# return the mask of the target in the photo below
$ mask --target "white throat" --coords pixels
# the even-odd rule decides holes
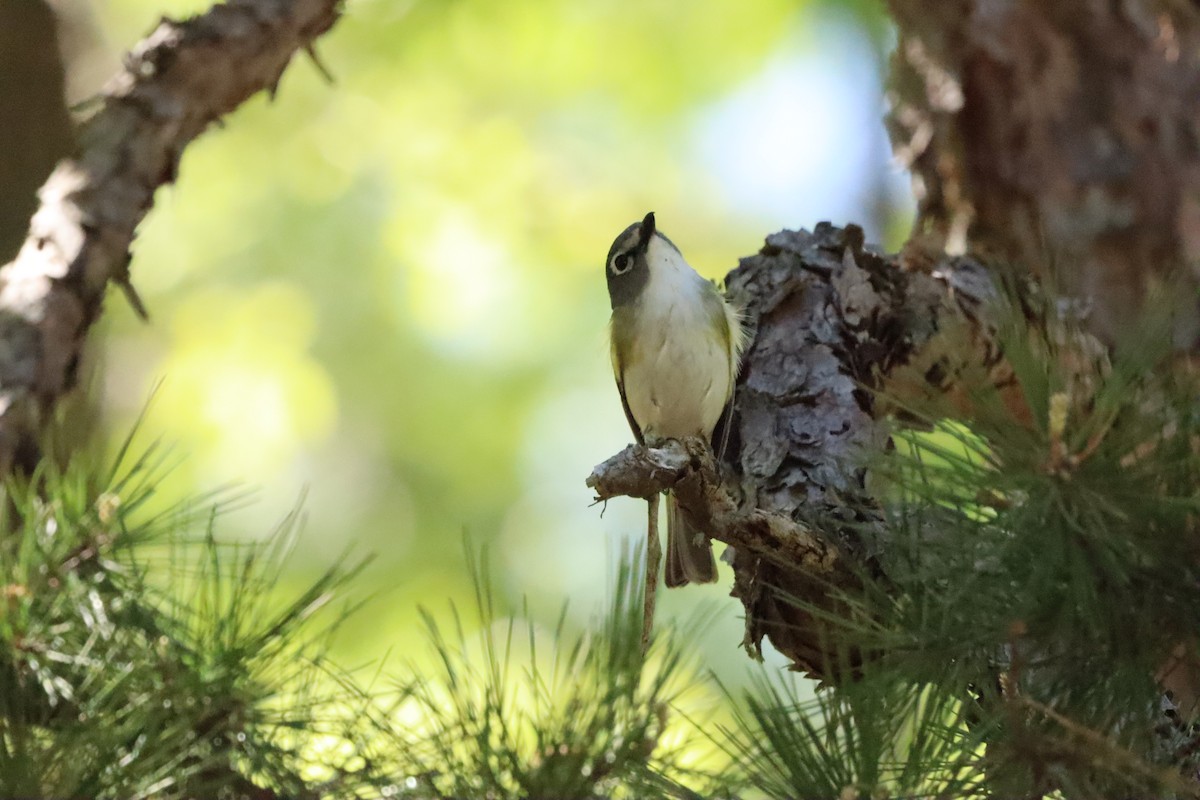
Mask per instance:
[[[669,243],[657,236],[649,243],[645,256],[650,277],[637,302],[633,351],[625,372],[625,389],[631,412],[648,439],[697,435],[709,437],[732,390],[734,373],[724,306],[714,288],[690,267],[681,254]]]
[[[650,293],[655,293],[657,302],[667,299],[663,295],[677,292],[681,293],[698,292],[702,291],[706,282],[686,261],[680,252],[660,237],[656,235],[649,243],[645,256],[650,276],[642,300],[643,304],[648,301]]]

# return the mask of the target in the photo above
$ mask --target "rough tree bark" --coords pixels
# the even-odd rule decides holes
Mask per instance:
[[[128,265],[135,229],[151,206],[156,188],[174,180],[183,150],[190,141],[253,94],[263,90],[273,91],[295,53],[306,50],[339,19],[341,0],[233,0],[185,22],[165,21],[127,56],[124,68],[103,91],[99,109],[81,128],[77,155],[61,162],[40,190],[40,204],[16,259],[0,268],[0,474],[32,465],[38,457],[37,439],[42,421],[75,382],[75,371],[88,329],[98,316],[109,281],[119,284],[139,312],[144,313],[129,281]]]
[[[918,229],[928,246],[971,251],[1032,268],[1056,267],[1066,290],[1091,300],[1093,330],[1113,341],[1135,313],[1147,288],[1171,274],[1184,273],[1194,289],[1200,252],[1200,5],[1182,0],[1014,2],[1010,0],[888,0],[900,35],[892,63],[889,126],[896,153],[913,169],[920,210]],[[1181,347],[1195,346],[1200,329],[1195,292],[1181,296],[1176,337]]]

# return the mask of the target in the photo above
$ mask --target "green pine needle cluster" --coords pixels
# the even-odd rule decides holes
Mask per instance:
[[[474,569],[481,631],[468,636],[456,613],[453,633],[447,633],[426,613],[428,636],[440,667],[432,673],[419,674],[404,681],[390,719],[411,720],[409,725],[389,728],[393,752],[401,754],[406,784],[418,798],[617,798],[726,796],[728,781],[693,764],[697,750],[711,749],[694,723],[676,710],[682,696],[703,687],[689,666],[680,638],[660,631],[644,655],[641,646],[642,586],[637,556],[631,553],[619,570],[609,611],[589,630],[575,635],[566,632],[566,606],[550,636],[532,625],[498,618],[484,569]]]
[[[886,675],[844,683],[839,689],[813,691],[811,683],[793,675],[782,677],[759,676],[750,692],[735,703],[735,726],[724,731],[724,744],[737,758],[739,767],[748,783],[768,798],[960,798],[985,796],[978,739],[965,720],[965,704],[932,684],[909,683]]]
[[[220,509],[240,498],[223,492],[153,513],[150,502],[163,475],[157,447],[134,459],[126,449],[113,469],[49,466],[4,486],[0,502],[0,796],[119,798],[717,798],[809,799],[1043,797],[1197,797],[1200,733],[1189,723],[1195,699],[1163,677],[1173,664],[1198,665],[1195,631],[1200,630],[1196,468],[1200,444],[1196,379],[1172,360],[1168,324],[1150,320],[1111,354],[1095,347],[1050,305],[1013,295],[999,333],[1011,375],[1001,390],[978,389],[964,414],[933,399],[907,416],[928,421],[927,431],[896,430],[896,453],[872,466],[887,488],[879,509],[889,542],[852,588],[832,588],[834,603],[797,603],[824,625],[826,685],[762,673],[747,692],[724,692],[729,716],[695,714],[723,692],[689,657],[686,632],[660,628],[643,654],[641,554],[624,554],[607,611],[581,633],[570,628],[565,611],[548,630],[497,603],[485,563],[470,565],[477,589],[471,626],[455,611],[450,627],[425,614],[431,661],[384,666],[367,682],[338,668],[327,655],[328,634],[350,611],[343,596],[363,563],[339,563],[291,599],[279,597],[275,584],[299,519],[295,513],[261,544],[223,544],[216,532]]]
[[[834,590],[837,612],[796,600],[827,627],[830,686],[808,707],[772,688],[762,706],[749,705],[765,749],[745,753],[748,772],[769,756],[782,762],[755,780],[773,797],[1042,797],[1194,797],[1200,794],[1200,733],[1188,724],[1193,700],[1170,691],[1162,676],[1172,665],[1197,663],[1196,631],[1200,629],[1200,534],[1197,530],[1200,418],[1196,410],[1197,382],[1189,370],[1172,362],[1169,320],[1149,319],[1109,354],[1035,295],[1008,296],[998,336],[1012,373],[999,390],[978,379],[965,413],[937,397],[906,411],[930,424],[927,432],[896,430],[897,452],[885,464],[871,464],[891,487],[883,507],[889,544],[876,569],[863,569],[858,588]],[[796,722],[779,723],[777,709],[792,708]]]
[[[691,691],[716,691],[690,664],[681,638],[662,629],[644,655],[641,649],[642,589],[638,554],[628,553],[615,579],[611,607],[588,631],[570,633],[564,612],[551,632],[500,615],[484,566],[473,567],[479,632],[471,634],[459,620],[449,635],[426,613],[428,642],[440,668],[430,671],[410,665],[390,679],[381,670],[368,682],[338,669],[325,652],[328,635],[352,610],[340,599],[363,564],[337,564],[294,598],[280,598],[275,586],[300,518],[294,513],[261,543],[223,543],[215,533],[221,511],[241,498],[224,492],[151,513],[149,502],[164,473],[155,447],[115,469],[55,468],[47,463],[34,477],[5,486],[0,548],[0,797],[193,798],[493,797],[497,798],[710,797],[730,795],[734,777],[703,769],[704,762],[729,763],[676,706]]]
[[[155,447],[130,463],[106,471],[58,470],[46,464],[29,479],[7,483],[0,504],[0,796],[63,798],[263,797],[259,785],[289,797],[317,796],[304,773],[315,765],[301,745],[319,732],[353,741],[355,732],[346,698],[331,690],[322,633],[338,616],[326,613],[323,627],[310,620],[354,574],[355,568],[335,567],[289,603],[272,602],[272,588],[285,556],[294,516],[265,544],[231,546],[218,543],[211,528],[222,496],[152,514],[143,512],[161,476]],[[325,765],[333,795],[352,796],[364,782],[361,765]]]

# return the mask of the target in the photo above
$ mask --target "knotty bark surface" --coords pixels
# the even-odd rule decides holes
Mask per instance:
[[[890,75],[890,134],[898,156],[913,169],[919,205],[918,240],[931,250],[972,251],[1043,273],[1053,269],[1066,291],[1092,302],[1091,328],[1111,344],[1135,317],[1148,288],[1174,272],[1187,275],[1186,290],[1178,293],[1177,345],[1194,348],[1200,334],[1195,292],[1200,256],[1200,4],[1176,0],[1015,2],[1011,0],[888,0],[900,33]]]

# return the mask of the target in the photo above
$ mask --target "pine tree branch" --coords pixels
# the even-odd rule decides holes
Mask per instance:
[[[130,247],[138,225],[152,206],[155,189],[175,180],[183,150],[198,135],[258,91],[274,92],[294,54],[305,51],[339,19],[341,0],[232,0],[184,22],[165,20],[127,55],[124,68],[106,86],[99,111],[82,127],[78,154],[61,162],[40,190],[40,206],[17,258],[0,269],[0,440],[0,475],[32,464],[37,458],[36,435],[42,421],[74,383],[76,368],[89,326],[98,318],[109,281],[121,287],[139,313],[141,304],[129,280]]]
[[[712,449],[699,437],[680,441],[672,440],[657,448],[632,445],[596,467],[586,484],[595,491],[598,503],[620,496],[649,498],[668,490],[675,492],[681,507],[695,526],[717,540],[778,561],[811,576],[828,580],[842,569],[837,546],[809,527],[782,514],[755,509],[739,509],[733,497],[722,485]]]

